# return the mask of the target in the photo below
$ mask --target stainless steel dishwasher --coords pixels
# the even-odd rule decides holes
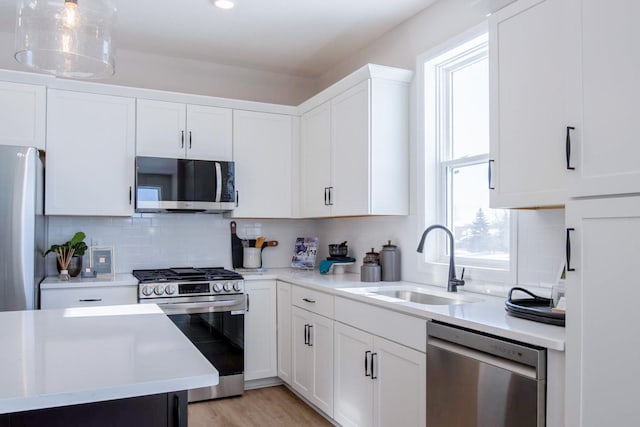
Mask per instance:
[[[427,427],[545,427],[546,371],[546,350],[453,326],[435,322],[427,322]]]

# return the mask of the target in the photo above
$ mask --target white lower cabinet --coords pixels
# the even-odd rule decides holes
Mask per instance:
[[[276,324],[276,280],[260,280],[252,281],[246,280],[245,285],[245,291],[247,295],[247,309],[245,315],[245,367],[244,371],[245,381],[273,377],[277,376],[277,347]]]
[[[293,376],[291,386],[310,402],[329,416],[333,417],[334,390],[333,383],[333,320],[297,307],[292,307],[291,315],[292,327],[292,358],[293,366],[292,370]]]
[[[334,419],[343,426],[424,426],[426,422],[425,402],[426,398],[426,358],[425,354],[382,338],[340,323],[335,321],[334,332],[334,400]]]
[[[73,288],[64,288],[42,289],[40,307],[42,309],[59,309],[77,307],[116,305],[137,304],[138,300],[138,285],[134,284],[127,286],[103,286],[92,284],[86,285],[77,285]]]
[[[287,283],[278,281],[277,284],[277,355],[278,375],[286,384],[291,384],[292,374],[292,357],[291,312],[291,285]]]

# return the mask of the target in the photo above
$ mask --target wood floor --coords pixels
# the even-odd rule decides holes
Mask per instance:
[[[233,427],[306,426],[332,426],[329,422],[300,400],[284,386],[277,386],[246,391],[243,396],[189,404],[189,427],[204,427],[215,426]]]

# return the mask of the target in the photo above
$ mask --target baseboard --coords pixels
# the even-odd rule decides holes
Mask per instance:
[[[268,377],[270,378],[265,378],[247,381],[245,381],[244,386],[244,390],[249,390],[267,387],[278,386],[283,384],[283,381],[278,377]]]

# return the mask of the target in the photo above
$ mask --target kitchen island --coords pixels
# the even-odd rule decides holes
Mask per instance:
[[[186,389],[216,385],[218,381],[218,372],[174,325],[155,304],[73,308],[58,310],[0,312],[0,340],[2,344],[0,362],[0,426],[11,425],[187,425]]]

